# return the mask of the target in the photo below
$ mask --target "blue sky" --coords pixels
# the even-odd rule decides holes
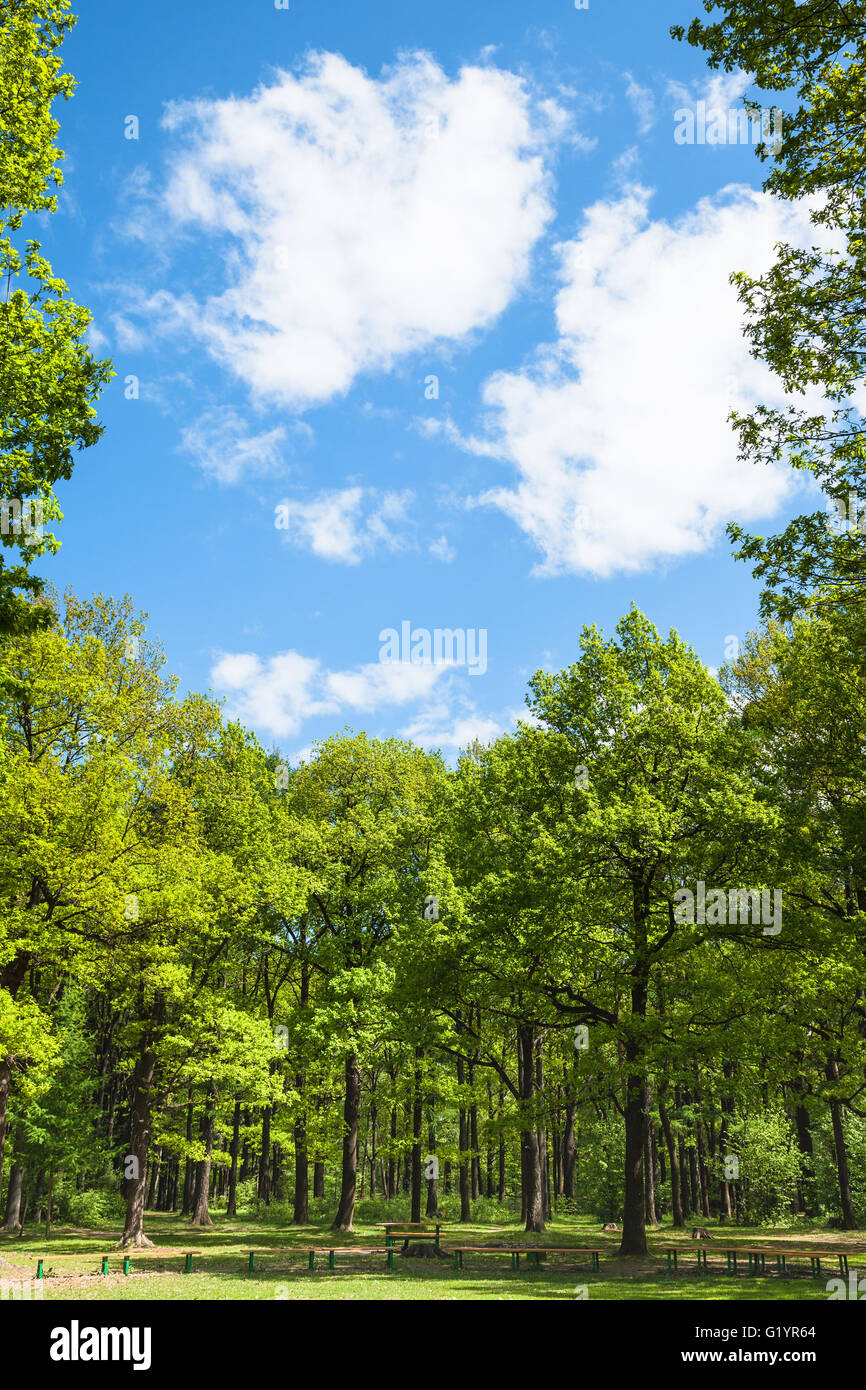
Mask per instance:
[[[669,39],[669,25],[693,16],[699,2],[534,0],[533,4],[293,0],[286,11],[267,0],[151,0],[146,7],[82,0],[65,59],[80,88],[59,113],[66,166],[60,212],[42,232],[47,254],[94,316],[93,345],[118,371],[100,410],[106,433],[62,488],[61,552],[42,567],[55,586],[133,596],[186,688],[211,691],[291,759],[342,726],[412,737],[451,756],[470,739],[513,727],[533,671],[574,661],[585,622],[611,629],[633,600],[664,630],[675,625],[711,667],[721,664],[729,638],[755,625],[757,590],[746,568],[733,562],[723,525],[735,517],[766,533],[804,506],[789,475],[740,465],[724,416],[732,405],[779,400],[778,388],[747,352],[729,272],[764,268],[777,240],[812,240],[804,214],[760,196],[761,167],[750,144],[677,144],[675,112],[737,108],[749,78],[709,75],[698,52]],[[380,662],[380,633],[407,621],[416,628],[486,631],[487,669]]]

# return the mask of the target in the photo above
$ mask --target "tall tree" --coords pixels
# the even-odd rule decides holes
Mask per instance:
[[[814,474],[844,521],[833,527],[821,511],[794,519],[778,537],[746,536],[738,525],[728,529],[740,546],[738,557],[755,561],[755,573],[770,584],[763,601],[766,614],[787,617],[819,590],[835,604],[855,601],[862,610],[866,591],[866,485],[866,438],[857,399],[862,394],[866,348],[866,243],[866,0],[703,0],[710,19],[672,27],[673,36],[705,50],[710,68],[751,73],[759,91],[778,94],[794,109],[785,114],[781,142],[757,147],[760,159],[772,161],[763,187],[779,199],[809,201],[816,244],[807,249],[782,244],[768,273],[756,279],[737,272],[732,277],[746,311],[745,329],[754,354],[768,364],[794,399],[785,409],[760,405],[748,415],[732,414],[744,460],[762,464],[781,460]]]
[[[635,607],[618,625],[615,638],[605,642],[595,628],[584,629],[580,661],[558,674],[539,672],[530,683],[533,714],[564,740],[570,751],[570,767],[563,764],[560,778],[585,776],[580,812],[571,819],[575,874],[591,865],[591,878],[583,890],[589,910],[585,931],[596,939],[597,994],[606,999],[606,1031],[621,1046],[625,1076],[625,1193],[621,1254],[647,1254],[643,1164],[648,1075],[662,1030],[651,1003],[659,980],[673,964],[714,937],[761,937],[761,925],[730,923],[727,915],[678,912],[681,892],[700,893],[699,882],[722,896],[730,885],[755,888],[761,884],[759,847],[776,821],[750,774],[756,755],[727,706],[722,690],[697,657],[674,632],[665,641]],[[580,1020],[586,1007],[565,979],[548,988],[558,1006]]]
[[[0,0],[0,489],[3,512],[0,542],[17,554],[11,565],[0,559],[0,632],[46,625],[51,609],[31,601],[43,585],[29,570],[34,557],[58,549],[58,541],[44,531],[44,523],[61,517],[53,485],[72,474],[74,451],[94,445],[102,431],[96,420],[95,402],[113,372],[109,363],[95,361],[84,341],[91,315],[70,298],[66,284],[53,271],[35,239],[22,244],[19,235],[28,215],[54,213],[62,153],[54,143],[59,127],[51,112],[55,99],[71,97],[75,81],[62,69],[61,44],[74,22],[67,0]]]

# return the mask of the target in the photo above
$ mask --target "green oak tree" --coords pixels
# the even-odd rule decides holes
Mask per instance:
[[[72,96],[75,81],[62,67],[61,45],[74,21],[67,0],[0,0],[0,504],[2,508],[1,543],[13,556],[11,564],[0,558],[0,632],[43,625],[50,619],[50,607],[32,600],[41,592],[42,582],[30,571],[33,558],[57,549],[58,543],[44,525],[62,517],[53,486],[71,475],[75,451],[94,445],[102,431],[96,419],[96,401],[113,372],[108,362],[95,361],[85,342],[91,315],[71,299],[65,282],[55,274],[36,240],[21,241],[22,227],[29,216],[54,213],[62,153],[54,143],[59,127],[52,113],[55,100]]]

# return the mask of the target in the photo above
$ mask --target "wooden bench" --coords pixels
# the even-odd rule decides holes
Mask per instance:
[[[248,1273],[256,1273],[255,1260],[256,1255],[273,1256],[290,1254],[295,1255],[306,1253],[308,1258],[308,1267],[311,1271],[315,1266],[315,1255],[329,1254],[329,1268],[335,1269],[335,1255],[341,1251],[348,1254],[381,1254],[392,1255],[392,1251],[384,1247],[347,1247],[336,1246],[320,1248],[299,1247],[277,1248],[243,1252],[248,1255]],[[393,1261],[391,1257],[387,1261],[389,1268],[393,1268]]]
[[[727,1273],[736,1275],[738,1271],[737,1257],[743,1256],[748,1259],[749,1274],[766,1273],[766,1256],[775,1257],[778,1274],[787,1273],[787,1260],[801,1258],[810,1260],[812,1278],[821,1276],[821,1259],[838,1258],[840,1273],[846,1277],[848,1273],[848,1255],[859,1253],[825,1249],[821,1251],[772,1247],[758,1247],[743,1243],[737,1246],[714,1246],[717,1253],[726,1255]],[[687,1246],[662,1246],[662,1252],[667,1256],[667,1268],[669,1273],[678,1268],[678,1254],[682,1251],[690,1251]],[[699,1268],[707,1269],[707,1247],[698,1247],[695,1251]]]
[[[453,1248],[455,1270],[463,1270],[463,1253],[508,1253],[511,1257],[511,1269],[519,1269],[520,1255],[528,1255],[532,1268],[538,1269],[538,1256],[557,1253],[590,1256],[593,1270],[599,1270],[599,1256],[604,1253],[603,1248],[593,1248],[560,1247],[492,1246],[457,1246]]]
[[[787,1259],[809,1258],[811,1277],[821,1278],[821,1259],[838,1259],[840,1274],[846,1277],[848,1273],[848,1256],[851,1252],[828,1249],[821,1250],[797,1249],[782,1249],[778,1247],[758,1247],[753,1246],[745,1248],[749,1259],[749,1273],[765,1273],[767,1256],[775,1257],[778,1273],[787,1273]],[[736,1272],[736,1252],[734,1252],[734,1272]],[[730,1273],[730,1255],[727,1267]]]
[[[149,1260],[160,1259],[166,1262],[173,1258],[180,1258],[176,1250],[166,1250],[155,1247],[151,1249],[135,1248],[132,1253],[114,1250],[110,1255],[93,1254],[86,1252],[59,1252],[37,1258],[36,1279],[41,1281],[44,1277],[44,1265],[47,1260],[50,1267],[54,1261],[65,1260],[75,1260],[84,1261],[95,1259],[100,1261],[100,1272],[104,1277],[109,1274],[108,1264],[110,1259],[122,1261],[122,1271],[124,1275],[131,1275],[131,1260]],[[192,1271],[193,1253],[187,1253],[182,1256],[184,1260],[184,1274]]]

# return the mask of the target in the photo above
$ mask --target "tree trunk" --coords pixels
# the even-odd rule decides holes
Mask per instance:
[[[421,1223],[421,1203],[423,1172],[422,1155],[423,1095],[423,1076],[421,1062],[423,1055],[422,1049],[418,1046],[415,1053],[415,1066],[413,1082],[412,1127],[413,1140],[411,1170],[411,1207],[410,1222]]]
[[[647,1253],[644,1195],[643,1153],[646,1116],[645,1107],[645,1080],[638,1068],[638,1050],[630,1042],[625,1048],[627,1065],[625,1119],[625,1188],[623,1208],[623,1233],[619,1253],[623,1256],[633,1255],[646,1257]]]
[[[459,1179],[461,1222],[468,1223],[471,1219],[469,1156],[468,1152],[470,1143],[467,1111],[463,1103],[465,1076],[465,1067],[463,1058],[458,1056],[456,1060],[457,1079],[460,1097],[458,1111],[459,1147]]]
[[[542,1164],[536,1125],[535,1108],[536,1073],[535,1068],[535,1032],[532,1024],[521,1024],[518,1029],[519,1085],[521,1108],[521,1149],[525,1231],[539,1233],[545,1230]]]
[[[706,1145],[704,1135],[704,1125],[699,1117],[696,1124],[698,1163],[699,1180],[700,1184],[701,1210],[704,1217],[709,1219],[710,1213],[706,1155]]]
[[[228,1187],[227,1217],[235,1217],[237,1213],[237,1198],[238,1168],[240,1141],[239,1139],[241,1112],[240,1102],[236,1100],[233,1113],[233,1122],[232,1139],[230,1148],[231,1158],[231,1165],[229,1174]]]
[[[679,1159],[679,1177],[682,1208],[685,1217],[688,1218],[692,1210],[690,1202],[688,1175],[688,1160],[684,1138],[681,1132],[677,1138],[677,1144]]]
[[[45,1179],[44,1172],[40,1170],[38,1174],[33,1200],[33,1204],[35,1209],[35,1225],[40,1227],[42,1220],[42,1199],[45,1183]]]
[[[376,1175],[377,1155],[377,1120],[378,1114],[374,1084],[370,1105],[370,1196],[372,1200],[376,1195],[376,1185],[377,1179]]]
[[[505,1137],[500,1124],[500,1130],[498,1146],[498,1201],[503,1204],[506,1199],[506,1154]],[[500,1078],[499,1092],[498,1115],[501,1122],[504,1109],[505,1097],[505,1089],[504,1084]]]
[[[436,1169],[434,1164],[434,1176],[427,1179],[427,1190],[425,1214],[426,1218],[438,1216],[438,1182],[435,1175]],[[428,1106],[427,1114],[428,1130],[428,1143],[430,1156],[435,1159],[436,1143],[433,1103]]]
[[[21,1222],[21,1202],[25,1169],[23,1164],[16,1163],[11,1166],[5,1213],[4,1230],[9,1231],[17,1231]]]
[[[653,1163],[653,1146],[652,1121],[649,1108],[650,1104],[650,1086],[646,1083],[644,1099],[643,1158],[644,1168],[645,1218],[646,1222],[650,1227],[658,1224],[655,1201],[655,1179]]]
[[[294,1128],[295,1168],[294,1196],[292,1225],[305,1225],[309,1223],[309,1157],[307,1148],[306,1117],[303,1113],[297,1117]]]
[[[570,1100],[565,1107],[565,1124],[561,1140],[562,1160],[562,1185],[564,1198],[573,1199],[575,1195],[575,1174],[577,1155],[575,1124],[576,1103]]]
[[[259,1199],[270,1206],[271,1194],[270,1170],[271,1156],[271,1146],[270,1135],[272,1106],[265,1106],[262,1111],[262,1127],[257,1192]]]
[[[468,1080],[472,1096],[469,1108],[469,1141],[471,1152],[470,1164],[471,1194],[473,1201],[483,1194],[483,1189],[481,1179],[480,1156],[478,1133],[478,1108],[475,1096],[475,1068],[471,1062],[468,1066]]]
[[[155,1161],[150,1166],[148,1193],[146,1201],[146,1210],[153,1210],[155,1207],[156,1191],[163,1158],[163,1149],[160,1147]]]
[[[697,1162],[696,1150],[694,1144],[688,1147],[689,1174],[691,1201],[691,1210],[697,1214],[700,1214]]]
[[[47,1199],[45,1237],[47,1241],[50,1237],[51,1231],[54,1170],[53,1165],[50,1170],[49,1177]],[[143,1238],[143,1243],[152,1244],[152,1243]]]
[[[150,1246],[154,1244],[144,1234],[145,1189],[148,1152],[151,1132],[152,1092],[156,1063],[156,1058],[150,1035],[145,1034],[141,1042],[139,1055],[133,1074],[133,1088],[130,1118],[130,1137],[129,1156],[136,1160],[133,1175],[124,1179],[124,1192],[126,1207],[124,1230],[119,1244],[121,1248]]]
[[[390,1116],[390,1146],[388,1164],[387,1187],[387,1197],[389,1201],[396,1195],[397,1187],[396,1150],[397,1128],[397,1119],[396,1106],[392,1106]]]
[[[205,1158],[198,1164],[197,1180],[194,1209],[190,1224],[194,1226],[212,1226],[213,1222],[209,1212],[209,1203],[215,1118],[216,1087],[211,1081],[205,1113],[202,1123],[202,1133],[205,1143]]]
[[[2,1190],[2,1183],[7,1123],[8,1099],[11,1082],[12,1066],[11,1057],[0,1058],[0,1190]]]
[[[681,1200],[681,1195],[678,1148],[664,1101],[660,1095],[658,1103],[660,1116],[669,1158],[672,1205],[672,1223],[675,1228],[682,1228],[685,1224]]]
[[[335,1231],[352,1231],[353,1224],[359,1151],[359,1124],[361,1093],[361,1075],[357,1055],[353,1052],[347,1055],[345,1065],[344,1132],[342,1149],[341,1190],[338,1210],[331,1227]]]
[[[12,1072],[12,1055],[0,1056],[0,1191],[2,1186],[8,1109],[8,1102]],[[0,989],[6,990],[13,1000],[27,974],[31,959],[29,954],[20,953],[0,971]],[[38,900],[38,891],[34,885],[30,893],[28,906],[35,906]]]
[[[793,1085],[798,1097],[794,1114],[798,1148],[802,1157],[802,1174],[798,1187],[801,1210],[812,1218],[816,1215],[815,1204],[814,1150],[809,1112],[803,1101],[808,1092],[808,1086],[804,1077],[798,1077]]]
[[[829,1102],[832,1121],[835,1154],[842,1214],[842,1229],[849,1230],[856,1229],[856,1218],[851,1187],[849,1163],[842,1119],[841,1101],[833,1097]],[[827,1076],[831,1083],[839,1079],[839,1068],[836,1059],[830,1059],[827,1064]]]
[[[185,1160],[183,1197],[182,1202],[182,1215],[191,1215],[193,1203],[194,1187],[193,1181],[195,1170],[193,1162],[188,1156]],[[187,1144],[191,1146],[192,1138],[194,1114],[193,1087],[189,1087],[186,1120],[186,1136]]]

